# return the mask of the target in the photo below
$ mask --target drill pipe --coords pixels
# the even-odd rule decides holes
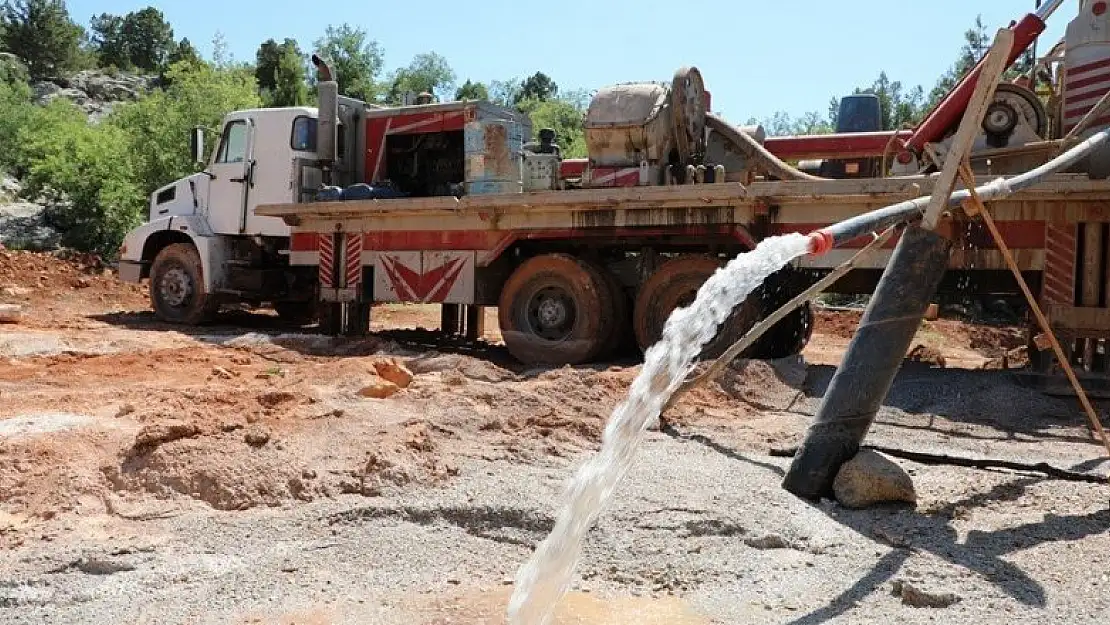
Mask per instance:
[[[894,224],[915,219],[923,212],[929,203],[931,196],[922,196],[862,214],[810,233],[810,254],[819,255],[868,233],[880,231]],[[1069,167],[1107,142],[1110,137],[1110,126],[1086,139],[1072,148],[1034,169],[1008,179],[999,178],[974,189],[983,201],[1005,197],[1041,182],[1043,178]],[[961,189],[951,194],[948,205],[956,207],[971,196],[969,189]]]

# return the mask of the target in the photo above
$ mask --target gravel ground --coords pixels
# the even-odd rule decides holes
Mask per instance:
[[[705,433],[696,439],[653,432],[609,510],[589,537],[576,588],[604,599],[640,595],[647,610],[674,594],[691,610],[690,623],[848,623],[859,622],[1098,623],[1110,620],[1110,517],[1105,486],[986,471],[900,462],[914,477],[920,496],[918,510],[896,507],[851,512],[831,502],[804,504],[777,486],[789,460],[734,450]],[[141,522],[99,517],[74,521],[50,540],[0,554],[0,620],[6,623],[397,623],[498,623],[502,619],[506,582],[551,527],[555,501],[579,457],[568,463],[469,462],[450,488],[417,488],[376,498],[354,498],[233,513],[151,502]],[[910,607],[891,592],[896,582],[908,584],[930,598],[951,592],[958,601],[945,608]],[[499,620],[435,620],[466,616],[469,609]]]

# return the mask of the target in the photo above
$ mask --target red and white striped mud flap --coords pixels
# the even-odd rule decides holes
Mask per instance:
[[[362,263],[363,237],[361,233],[348,233],[345,237],[345,279],[344,286],[350,289],[357,289],[360,285],[362,281]]]
[[[331,233],[323,233],[318,235],[319,265],[319,278],[321,289],[331,289],[335,288],[333,276],[335,258],[333,240]]]
[[[358,288],[362,281],[362,263],[361,259],[363,242],[361,233],[349,233],[342,236],[340,251],[335,249],[333,235],[329,233],[320,233],[319,238],[319,268],[320,296],[323,301],[342,302],[349,302],[358,300]],[[333,278],[336,268],[337,259],[341,260],[338,285]]]

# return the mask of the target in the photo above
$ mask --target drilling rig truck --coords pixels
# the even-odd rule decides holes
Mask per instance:
[[[670,82],[630,82],[599,88],[584,115],[587,158],[563,158],[554,135],[514,109],[483,101],[428,102],[384,108],[340,95],[328,61],[313,55],[319,81],[319,106],[244,110],[227,114],[211,152],[205,155],[203,132],[193,134],[194,155],[204,170],[152,192],[149,221],[128,234],[120,252],[120,277],[134,281],[149,279],[151,303],[159,319],[182,324],[202,324],[225,305],[269,306],[296,324],[318,323],[325,333],[353,335],[367,333],[372,305],[386,301],[440,304],[442,332],[476,338],[482,334],[482,308],[494,306],[507,350],[524,363],[559,365],[602,360],[655,342],[670,311],[691,301],[699,287],[717,268],[769,236],[813,230],[893,202],[928,194],[980,72],[975,67],[912,129],[882,130],[873,95],[845,98],[837,134],[768,138],[761,127],[737,127],[712,112],[710,93],[696,67],[681,68]],[[1073,170],[991,205],[1005,240],[1056,326],[1089,363],[1106,365],[1104,342],[1110,335],[1110,302],[1107,155],[1098,153]],[[1110,90],[1110,16],[1104,1],[1084,1],[1060,42],[1037,60],[1030,74],[996,88],[970,159],[977,176],[988,178],[1024,172],[1058,154],[1066,143],[1110,125],[1104,97]],[[959,242],[940,290],[1004,296],[1021,293],[985,227],[957,209],[947,214],[938,229]],[[717,354],[757,322],[867,242],[802,258],[775,275],[736,310],[703,355]],[[748,357],[773,358],[799,353],[811,336],[813,311],[805,306],[784,319],[746,352]],[[1063,0],[1054,0],[1010,25],[1015,34],[1010,64],[1033,45]],[[834,285],[833,292],[865,293],[874,288],[895,242]]]

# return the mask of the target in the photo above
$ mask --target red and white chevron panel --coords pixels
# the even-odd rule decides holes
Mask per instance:
[[[345,237],[345,263],[344,268],[345,280],[344,287],[351,288],[357,287],[361,282],[362,274],[362,261],[363,237],[361,233],[355,234],[347,234]]]
[[[638,167],[597,167],[586,170],[589,177],[588,184],[592,187],[619,187],[638,186],[640,182],[640,171]]]
[[[319,279],[321,287],[326,288],[334,288],[333,275],[335,256],[332,234],[318,234]]]
[[[1074,305],[1075,295],[1074,291],[1076,260],[1076,226],[1072,224],[1053,224],[1049,223],[1046,231],[1044,281],[1042,292],[1042,299],[1045,305],[1052,304],[1070,306]]]

